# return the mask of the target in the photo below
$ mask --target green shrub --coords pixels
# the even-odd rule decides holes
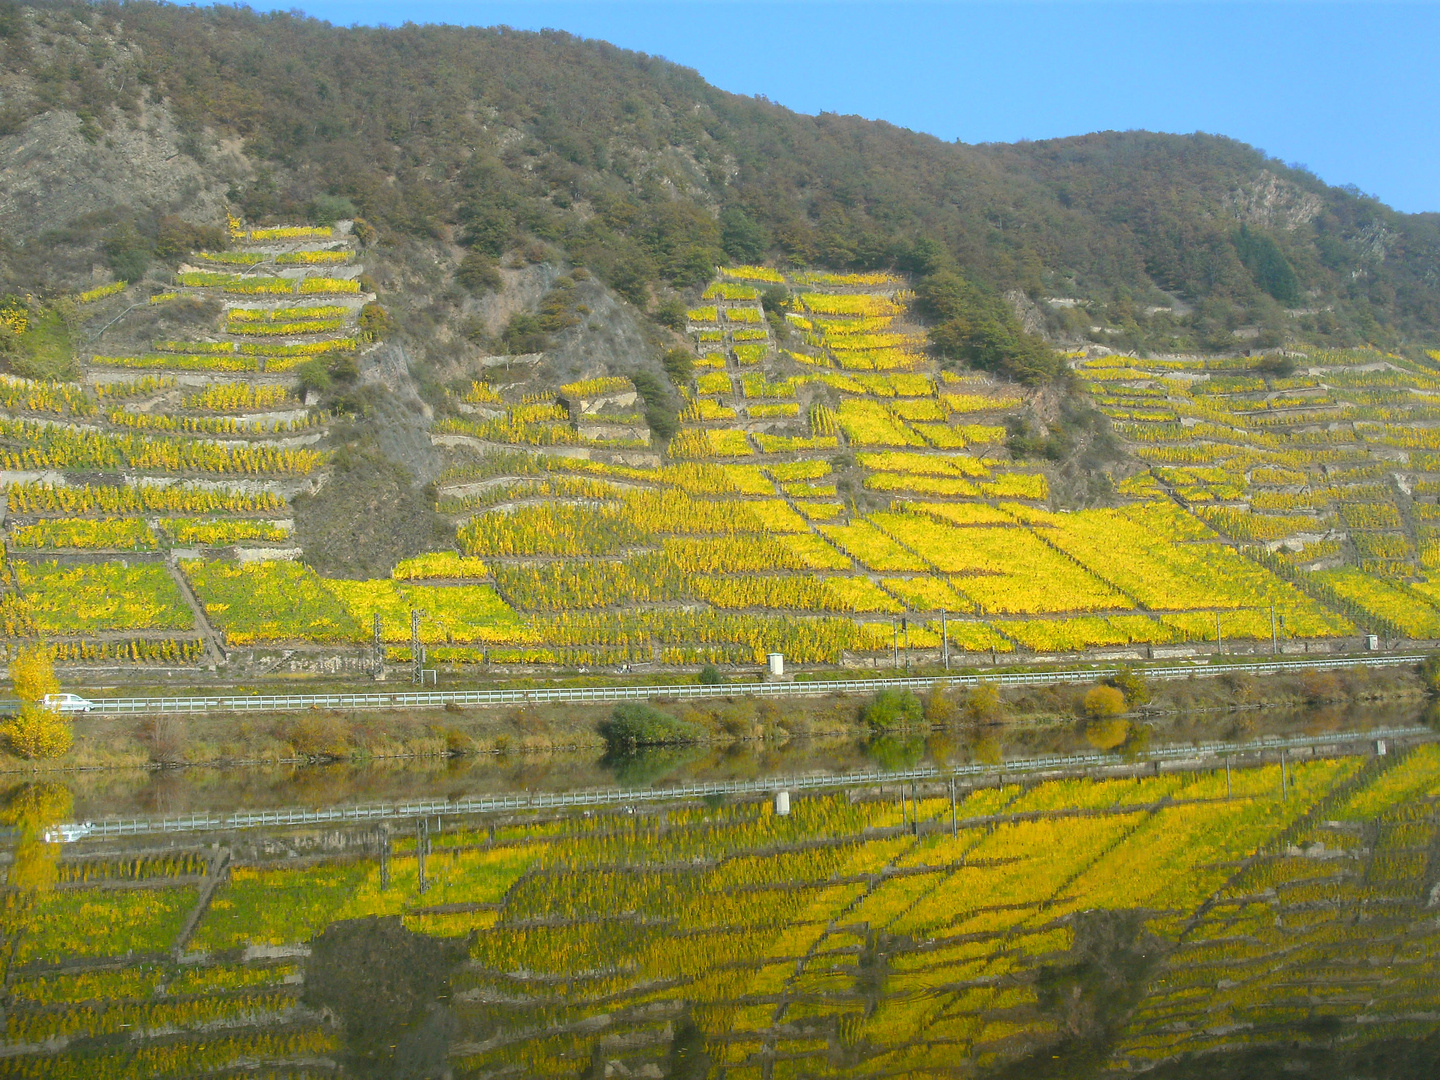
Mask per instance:
[[[921,722],[923,709],[919,698],[909,690],[888,689],[880,691],[869,705],[862,712],[861,718],[873,732],[883,732]]]
[[[669,297],[658,304],[653,316],[654,320],[661,325],[677,331],[683,331],[685,326],[685,319],[686,305],[680,297]]]
[[[101,246],[116,280],[136,282],[143,277],[150,263],[152,248],[146,239],[138,233],[133,224],[125,223],[111,229]]]
[[[1002,706],[998,687],[991,683],[984,683],[974,687],[966,697],[965,714],[967,720],[977,724],[991,722],[999,716]]]
[[[1426,686],[1434,693],[1440,693],[1440,653],[1435,653],[1428,656],[1421,666],[1421,675]]]
[[[63,299],[33,310],[20,298],[12,295],[0,300],[0,359],[8,370],[25,378],[60,381],[73,378],[75,374],[71,332],[81,323],[78,310],[73,300]],[[24,328],[18,332],[13,331],[17,323]]]
[[[668,440],[679,431],[678,407],[674,399],[654,373],[641,368],[631,375],[631,379],[644,403],[647,424],[655,435],[662,440]]]
[[[947,724],[955,718],[956,706],[954,701],[947,693],[943,684],[937,682],[930,689],[926,696],[924,703],[924,718],[932,724]]]
[[[699,729],[647,704],[639,703],[624,703],[616,707],[609,718],[598,724],[597,729],[611,751],[630,749],[636,747],[693,743],[699,741],[700,733]]]
[[[664,369],[671,380],[677,386],[688,386],[694,377],[693,358],[688,350],[681,348],[670,348],[664,353],[662,361]]]
[[[783,285],[772,285],[764,290],[761,297],[762,305],[767,315],[781,315],[793,309],[793,300],[790,293]]]
[[[483,252],[476,250],[468,253],[461,261],[456,273],[457,282],[474,293],[479,294],[500,290],[503,283],[499,270],[490,257]]]
[[[355,218],[358,209],[350,199],[328,194],[316,196],[311,202],[308,215],[312,223],[318,226],[333,226],[338,220]]]
[[[229,246],[229,239],[224,229],[214,225],[201,225],[192,223],[172,215],[159,219],[155,255],[163,259],[173,259],[182,257],[193,251],[222,251]]]
[[[1128,706],[1133,708],[1148,703],[1151,698],[1151,692],[1142,674],[1128,667],[1124,667],[1112,677],[1105,679],[1106,684],[1121,691]]]
[[[716,666],[712,664],[707,664],[700,671],[698,677],[698,682],[704,685],[717,685],[721,684],[725,681],[723,676]]]
[[[361,309],[358,319],[360,327],[368,339],[374,341],[389,336],[396,328],[395,319],[377,302],[372,301],[365,304]]]
[[[319,357],[301,363],[296,369],[299,390],[302,396],[310,392],[325,393],[331,389],[333,382],[327,363]]]

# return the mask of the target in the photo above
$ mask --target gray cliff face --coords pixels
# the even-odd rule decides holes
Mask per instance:
[[[594,279],[577,282],[576,299],[591,310],[577,326],[558,336],[544,356],[551,377],[562,382],[612,373],[627,374],[641,368],[648,368],[660,374],[656,349],[649,341],[635,309],[618,298]]]
[[[23,242],[83,218],[109,215],[119,211],[130,213],[177,214],[194,221],[223,222],[227,187],[233,179],[248,175],[251,168],[236,146],[203,145],[182,136],[166,108],[150,104],[131,117],[118,120],[97,136],[87,139],[82,119],[72,112],[51,111],[32,117],[17,134],[0,137],[0,233]],[[203,165],[192,154],[199,153],[206,159]]]
[[[428,434],[434,410],[422,398],[411,372],[411,359],[404,344],[387,342],[364,354],[360,361],[360,384],[383,390],[383,403],[371,418],[376,446],[385,457],[401,465],[412,474],[418,484],[429,484],[435,480],[441,467],[439,458]]]

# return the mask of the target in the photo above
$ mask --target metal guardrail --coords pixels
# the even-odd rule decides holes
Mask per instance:
[[[290,808],[222,814],[197,814],[155,819],[112,819],[55,826],[46,836],[60,842],[116,837],[195,832],[216,832],[277,826],[358,823],[503,811],[619,805],[720,795],[749,795],[922,781],[999,777],[1181,760],[1203,760],[1304,748],[1314,749],[1401,738],[1434,738],[1436,734],[1426,727],[1407,727],[1314,736],[1270,737],[1244,742],[1212,742],[1156,749],[1130,763],[1107,754],[1062,755],[1028,758],[993,764],[970,764],[947,768],[929,767],[894,771],[774,776],[758,780],[713,782],[638,789],[604,788],[353,805],[324,808]]]
[[[105,698],[92,700],[93,711],[108,714],[299,711],[313,709],[412,709],[550,702],[557,703],[605,702],[662,698],[692,700],[742,696],[773,697],[816,696],[873,692],[893,688],[926,689],[937,683],[961,687],[990,683],[1002,686],[1027,686],[1093,681],[1118,673],[1119,666],[1079,670],[753,683],[512,688],[488,690],[350,694],[210,696],[155,698]],[[1260,674],[1353,667],[1386,667],[1420,663],[1426,654],[1393,655],[1134,667],[1148,678],[1163,680],[1238,672]],[[18,706],[18,702],[0,703],[1,709]]]

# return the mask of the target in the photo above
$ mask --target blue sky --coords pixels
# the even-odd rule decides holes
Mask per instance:
[[[1245,4],[1165,2],[890,2],[791,0],[708,2],[455,2],[451,0],[312,0],[303,10],[331,22],[394,25],[407,21],[560,29],[674,60],[730,92],[763,96],[798,111],[856,114],[967,142],[1038,139],[1110,129],[1214,132],[1245,140],[1288,162],[1303,163],[1332,185],[1353,184],[1405,212],[1440,211],[1440,2],[1347,4],[1278,0]]]

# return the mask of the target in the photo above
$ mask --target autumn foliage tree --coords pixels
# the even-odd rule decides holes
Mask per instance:
[[[1101,685],[1092,688],[1085,694],[1083,705],[1086,715],[1092,718],[1103,719],[1122,715],[1126,709],[1126,699],[1124,693],[1114,686]]]
[[[30,761],[61,756],[71,748],[73,738],[68,720],[56,710],[45,706],[45,696],[56,693],[59,687],[49,650],[42,645],[32,645],[22,649],[9,666],[14,693],[21,703],[19,711],[0,726],[0,731],[13,753]]]

